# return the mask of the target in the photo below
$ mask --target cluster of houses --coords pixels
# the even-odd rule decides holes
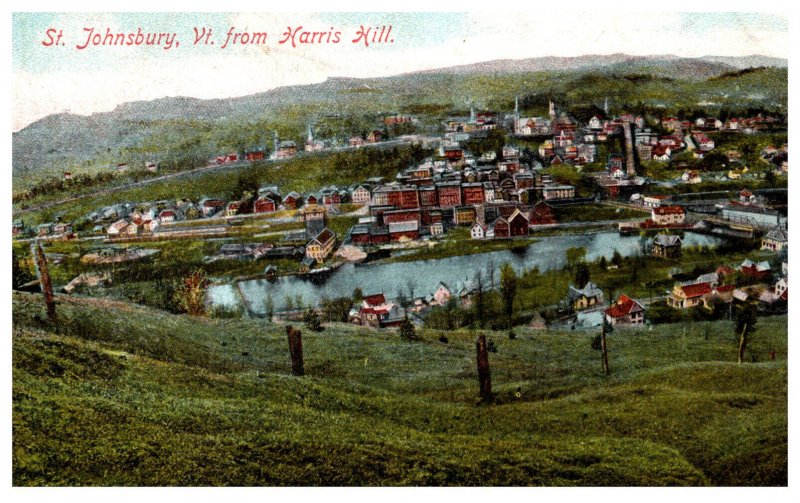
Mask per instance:
[[[298,145],[296,141],[286,139],[280,140],[276,132],[274,135],[272,159],[285,159],[293,157],[301,150],[308,152],[319,152],[337,146],[357,147],[379,143],[388,139],[385,130],[379,129],[372,129],[363,136],[357,135],[351,136],[344,140],[322,140],[315,138],[312,124],[308,124],[305,144]],[[413,117],[396,114],[391,114],[384,117],[382,122],[384,126],[392,126],[400,124],[416,124],[419,120]],[[246,160],[260,160],[266,158],[263,150],[256,150],[245,154]]]
[[[723,303],[757,301],[762,309],[768,310],[780,304],[785,304],[788,300],[788,263],[783,261],[781,270],[779,274],[774,274],[768,261],[756,262],[746,259],[739,265],[735,269],[727,266],[719,266],[715,272],[701,275],[694,281],[676,284],[667,299],[667,305],[676,309],[686,309],[702,306],[710,309],[714,303],[721,302]],[[747,279],[748,286],[740,286],[722,283],[736,272],[740,273],[742,277]]]
[[[304,205],[300,212],[304,222],[305,230],[298,232],[290,232],[283,236],[284,246],[275,246],[269,243],[255,244],[227,244],[222,246],[216,258],[221,259],[228,259],[232,258],[256,260],[260,258],[277,259],[283,258],[300,260],[300,272],[309,272],[317,265],[324,262],[332,253],[337,242],[337,237],[335,232],[328,228],[327,211],[324,206],[315,204]]]
[[[73,230],[73,225],[65,222],[52,222],[40,224],[31,229],[27,227],[22,220],[15,220],[12,224],[12,237],[19,237],[32,234],[38,238],[46,240],[66,240],[75,238],[76,234]]]
[[[788,173],[788,145],[784,144],[779,149],[772,145],[765,147],[761,152],[761,159],[774,165],[783,173]]]
[[[383,292],[364,296],[360,305],[356,308],[351,309],[349,316],[349,321],[354,324],[378,328],[395,327],[400,325],[408,317],[405,310],[400,304],[393,302],[388,302],[383,293]]]
[[[609,137],[620,134],[622,130],[623,118],[616,118],[609,120],[604,120],[597,116],[592,117],[584,127],[580,128],[578,122],[565,113],[558,110],[552,100],[549,104],[548,118],[538,117],[520,117],[518,101],[515,105],[512,130],[514,135],[523,137],[532,136],[548,136],[546,140],[540,144],[538,151],[539,156],[550,165],[566,164],[580,166],[595,162],[597,154],[597,148],[596,144],[608,141]]]
[[[680,133],[684,133],[689,131],[701,133],[706,132],[737,132],[749,134],[779,126],[780,120],[771,116],[764,117],[761,113],[756,116],[752,117],[731,117],[724,121],[717,118],[709,117],[699,117],[693,121],[687,120],[683,120],[673,117],[666,117],[661,120],[662,127],[667,130]]]
[[[698,307],[703,307],[710,310],[716,303],[756,302],[762,310],[769,311],[785,309],[788,298],[788,262],[783,262],[780,274],[774,274],[768,261],[756,262],[746,259],[735,268],[720,266],[713,272],[701,275],[692,280],[676,283],[666,298],[666,304],[674,309],[683,310]],[[589,282],[581,288],[569,285],[566,301],[572,311],[578,313],[578,317],[590,314],[602,315],[608,323],[614,326],[621,325],[641,325],[645,323],[646,309],[643,303],[623,294],[607,306],[604,301],[603,291],[594,283]],[[734,275],[737,271],[744,280],[740,286],[733,284]]]
[[[566,301],[571,311],[577,313],[576,320],[593,318],[593,325],[601,324],[603,319],[612,326],[641,325],[645,324],[645,308],[641,302],[622,294],[608,306],[605,302],[603,291],[593,282],[589,281],[581,289],[569,284]]]
[[[429,295],[410,299],[406,308],[396,302],[388,302],[383,293],[379,293],[365,296],[359,306],[353,308],[350,312],[349,319],[351,323],[379,328],[397,326],[406,319],[418,320],[427,311],[432,308],[446,306],[455,299],[461,308],[471,307],[477,288],[473,281],[465,280],[457,283],[453,288],[440,281]]]

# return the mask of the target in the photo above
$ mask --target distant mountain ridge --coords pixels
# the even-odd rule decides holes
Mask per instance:
[[[751,67],[766,66],[784,68],[788,66],[788,60],[784,59],[758,55],[736,57],[716,56],[705,56],[697,58],[689,58],[670,55],[636,56],[618,53],[609,55],[586,55],[574,57],[542,57],[513,60],[509,59],[495,60],[464,65],[426,70],[418,72],[411,72],[407,75],[431,73],[466,74],[471,73],[504,73],[554,71],[569,71],[607,68],[614,69],[629,66],[655,64],[667,67],[678,64],[702,66],[707,65],[707,72],[720,72]]]
[[[779,58],[760,55],[750,55],[748,56],[733,57],[721,56],[705,56],[698,58],[707,61],[717,62],[727,64],[735,67],[741,69],[759,67],[763,67],[788,68],[788,60],[783,58]]]

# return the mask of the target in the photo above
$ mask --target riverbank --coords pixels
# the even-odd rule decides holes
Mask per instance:
[[[463,255],[463,242],[458,255],[424,260],[380,260],[359,265],[345,264],[324,283],[316,284],[289,276],[278,278],[275,282],[255,281],[238,283],[252,305],[263,305],[269,296],[277,309],[282,308],[285,299],[303,298],[304,304],[318,304],[322,299],[349,296],[357,287],[365,293],[383,292],[387,298],[427,296],[433,292],[440,281],[453,288],[460,283],[473,279],[479,271],[488,282],[491,275],[499,282],[499,266],[507,261],[520,275],[535,269],[540,272],[559,271],[567,265],[566,252],[569,248],[585,248],[585,262],[592,263],[603,257],[610,261],[615,252],[625,257],[641,254],[641,242],[639,236],[621,236],[615,231],[538,238],[531,244],[504,249]],[[695,261],[727,261],[725,256],[697,258],[687,255],[684,259],[652,262],[658,275],[666,279],[670,269],[679,270],[684,267],[689,270],[698,265]],[[208,291],[213,303],[226,308],[235,308],[239,303],[230,287],[221,286]],[[716,238],[688,233],[684,241],[685,247],[700,246],[711,250],[723,241]],[[550,288],[546,295],[566,295],[566,284],[561,288]],[[559,282],[568,281],[571,274],[567,273]],[[617,270],[615,275],[630,271]],[[651,273],[641,270],[642,277]],[[517,243],[509,240],[505,245]]]

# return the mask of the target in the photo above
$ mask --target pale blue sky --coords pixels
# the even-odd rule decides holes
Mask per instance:
[[[557,19],[548,9],[532,6],[519,11],[500,10],[463,12],[299,13],[15,13],[12,18],[13,122],[15,130],[46,115],[64,110],[85,114],[110,110],[122,102],[180,95],[202,98],[222,98],[266,91],[278,86],[320,82],[331,76],[376,77],[498,59],[518,59],[547,56],[577,56],[587,54],[673,54],[685,57],[709,55],[732,56],[755,54],[788,58],[788,20],[786,15],[757,13],[683,13],[609,8],[601,11],[571,10],[565,19]],[[94,27],[104,34],[107,26],[116,32],[176,32],[180,47],[167,50],[151,47],[91,47],[80,52],[74,47],[87,39],[83,27]],[[341,44],[306,45],[294,48],[277,43],[289,24],[318,32],[332,27],[343,32]],[[391,24],[394,43],[367,47],[350,43],[359,24],[375,26]],[[229,27],[269,32],[267,44],[260,46],[220,48]],[[194,26],[213,28],[216,46],[193,46]],[[64,29],[65,47],[42,47],[47,28]]]
[[[124,47],[109,51],[96,51],[87,57],[90,48],[84,52],[74,50],[74,44],[83,44],[86,38],[83,27],[101,27],[104,31],[106,24],[94,22],[86,14],[38,13],[14,13],[13,18],[13,69],[37,73],[62,70],[96,69],[101,66],[117,66],[122,57],[177,58],[218,52],[218,46],[191,45],[195,27],[211,27],[221,38],[231,25],[231,13],[105,13],[105,18],[113,21],[125,32],[135,32],[138,27],[154,32],[176,32],[182,46],[176,51],[154,50],[142,47]],[[456,38],[469,32],[464,13],[338,13],[317,13],[314,29],[325,29],[347,25],[393,25],[393,34],[398,34],[394,44],[379,48],[390,51],[399,51],[413,47],[435,46],[444,40]],[[46,30],[52,27],[64,29],[67,46],[62,49],[41,47]],[[253,30],[267,30],[275,47],[286,25],[255,23],[248,26],[236,26]],[[65,25],[75,26],[71,33],[66,31]]]
[[[183,46],[181,51],[160,51],[147,48],[118,48],[115,52],[97,51],[87,58],[85,52],[73,50],[75,43],[83,43],[85,36],[81,27],[102,25],[87,18],[87,14],[37,13],[14,13],[13,18],[13,69],[37,73],[65,69],[96,69],[100,66],[118,65],[121,57],[176,58],[216,52],[216,47],[190,46],[194,27],[210,26],[221,35],[231,24],[231,13],[120,13],[106,14],[108,19],[113,19],[122,31],[135,31],[137,27],[156,32],[176,32]],[[393,33],[398,34],[395,44],[385,47],[386,51],[399,51],[413,47],[433,47],[445,41],[470,36],[477,27],[468,22],[466,13],[339,13],[317,13],[319,29],[358,24],[372,25],[393,24]],[[651,24],[654,31],[701,36],[720,29],[755,30],[778,33],[788,33],[788,19],[784,16],[772,14],[731,12],[727,13],[680,13],[678,22],[671,25],[656,23]],[[70,25],[77,27],[73,33],[66,33],[69,50],[48,49],[41,46],[45,31],[50,27],[63,28],[65,19],[71,20]],[[253,30],[268,29],[274,45],[285,27],[275,24],[267,26],[256,24],[248,27]],[[719,49],[724,51],[724,47],[708,47],[709,54]]]

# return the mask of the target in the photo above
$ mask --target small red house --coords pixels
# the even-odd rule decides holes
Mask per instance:
[[[296,209],[299,205],[300,196],[295,192],[291,192],[285,196],[283,200],[283,204],[286,209],[292,210]]]
[[[544,202],[540,202],[535,204],[530,213],[530,218],[529,225],[545,225],[558,223],[556,219],[551,206]]]
[[[254,151],[252,152],[247,152],[245,156],[246,160],[251,161],[256,161],[265,159],[265,153],[262,151]]]
[[[276,204],[272,199],[262,196],[255,201],[254,206],[254,213],[264,213],[273,212],[277,210]]]
[[[510,233],[512,237],[521,236],[525,236],[529,234],[529,222],[527,218],[517,209],[508,219],[510,229]]]

